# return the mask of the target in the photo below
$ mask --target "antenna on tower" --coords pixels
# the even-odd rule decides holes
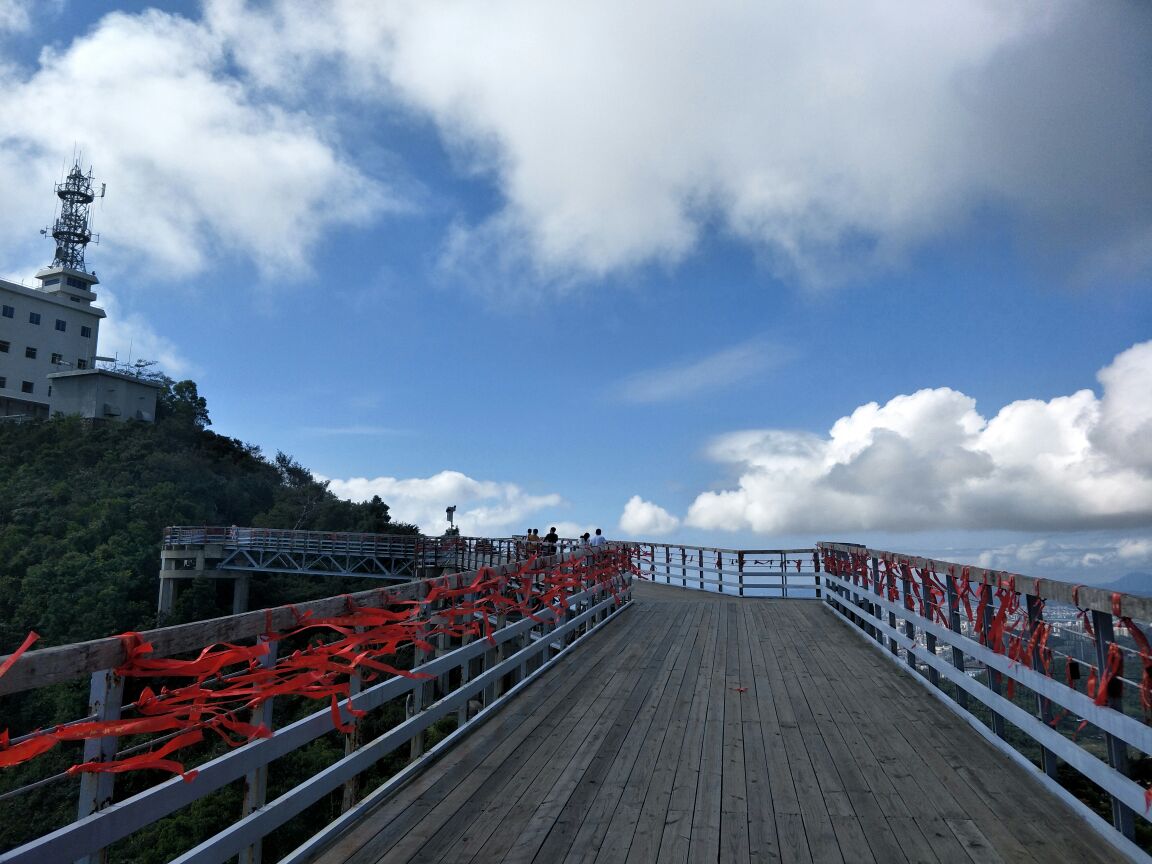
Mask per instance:
[[[99,237],[89,230],[89,208],[96,197],[104,197],[106,184],[101,185],[99,196],[93,194],[93,176],[90,168],[86,175],[82,170],[77,158],[63,183],[56,184],[55,191],[61,202],[60,212],[51,229],[51,235],[57,244],[52,266],[62,266],[86,273],[84,257],[85,249],[89,242],[99,242]],[[43,228],[41,234],[46,235],[50,232]]]

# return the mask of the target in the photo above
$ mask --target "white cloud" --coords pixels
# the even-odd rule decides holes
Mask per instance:
[[[757,380],[784,360],[783,353],[764,343],[753,341],[726,348],[700,360],[637,373],[626,378],[617,388],[620,398],[628,402],[651,403],[678,400]]]
[[[178,380],[200,375],[200,369],[188,360],[171,340],[156,332],[149,322],[138,313],[121,309],[115,293],[99,287],[100,304],[107,311],[108,317],[101,322],[99,332],[98,355],[115,358],[123,364],[140,360],[155,361],[158,365],[158,371]]]
[[[445,508],[454,505],[458,507],[455,520],[463,534],[474,536],[498,536],[522,532],[529,521],[537,522],[541,511],[560,506],[563,502],[558,494],[532,495],[513,483],[476,480],[460,472],[445,470],[427,478],[402,479],[393,477],[330,479],[329,489],[338,496],[356,501],[365,501],[378,494],[390,508],[390,513],[395,521],[415,523],[427,533],[434,534],[447,527]]]
[[[639,495],[634,495],[627,502],[619,521],[619,529],[626,534],[639,537],[668,534],[679,527],[680,520],[656,504],[643,500]]]
[[[221,0],[207,6],[214,28],[244,42],[236,59],[263,85],[298,93],[326,62],[341,68],[349,90],[369,98],[395,100],[434,118],[462,168],[495,178],[505,204],[491,219],[454,235],[453,256],[477,250],[487,264],[520,265],[537,278],[606,274],[649,261],[674,262],[691,253],[704,225],[719,226],[763,251],[781,269],[814,283],[849,275],[868,262],[887,266],[919,243],[957,229],[982,205],[1003,206],[1049,258],[1071,257],[1086,277],[1147,272],[1152,222],[1152,176],[1145,167],[1152,108],[1143,96],[1152,84],[1145,48],[1152,37],[1152,18],[1141,4],[1085,4],[1069,0],[1012,3],[880,0],[745,3],[589,0],[568,4],[510,0],[471,4],[449,0],[376,4],[339,0],[321,17],[299,0],[261,5]]]
[[[24,180],[5,190],[9,213],[40,212],[59,159],[58,129],[42,122],[45,106],[65,105],[111,193],[99,215],[111,250],[165,265],[169,272],[195,273],[223,249],[282,277],[307,267],[309,251],[329,230],[370,220],[397,204],[396,196],[341,152],[338,137],[362,132],[361,108],[433,118],[460,171],[494,180],[503,201],[493,213],[452,229],[443,253],[447,272],[493,274],[491,284],[515,285],[512,273],[559,288],[650,262],[674,263],[692,253],[706,225],[744,240],[781,272],[818,284],[898,261],[909,249],[961,227],[980,207],[1003,207],[1042,256],[1087,279],[1147,274],[1152,231],[1152,173],[1145,170],[1147,140],[1152,133],[1152,68],[1144,61],[1152,19],[1140,5],[1028,0],[1018,3],[879,0],[745,3],[588,0],[575,4],[504,0],[475,4],[446,0],[381,4],[332,0],[321,15],[305,0],[207,0],[201,21],[156,12],[110,15],[72,45],[45,51],[40,69],[31,76],[0,70],[0,172]],[[0,0],[0,22],[25,27],[27,3]],[[0,213],[0,237],[29,229]]]
[[[69,135],[83,135],[83,158],[96,162],[98,180],[108,183],[108,196],[93,207],[94,227],[103,233],[102,260],[125,268],[125,257],[157,266],[170,277],[196,273],[223,252],[254,262],[265,274],[288,278],[307,272],[309,253],[322,235],[340,226],[362,224],[395,204],[388,191],[350,163],[335,145],[332,133],[313,116],[283,107],[235,76],[225,38],[203,24],[153,10],[138,15],[110,14],[70,45],[43,49],[39,68],[29,73],[9,68],[0,70],[0,121],[6,133],[0,147],[0,170],[6,178],[20,178],[5,187],[7,217],[0,217],[0,237],[34,236],[28,213],[50,215],[52,182],[71,154],[61,150],[59,125],[43,121],[67,105]]]
[[[1065,581],[1077,582],[1085,575],[1106,571],[1112,576],[1120,575],[1121,570],[1152,566],[1152,539],[1144,538],[1122,537],[1115,539],[1093,538],[1090,544],[1063,538],[1043,537],[1020,544],[1009,543],[984,550],[974,563],[978,566],[991,569],[1055,575]]]
[[[7,33],[19,33],[28,29],[30,25],[30,0],[0,0],[0,35]]]
[[[1116,554],[1119,559],[1125,562],[1152,564],[1152,538],[1128,538],[1119,542],[1116,549]]]
[[[738,487],[698,495],[684,522],[696,528],[788,532],[859,530],[996,529],[1036,531],[1134,528],[1152,523],[1152,469],[1145,444],[1152,436],[1152,412],[1148,407],[1152,369],[1152,341],[1125,350],[1099,374],[1103,396],[1085,390],[1049,401],[1025,400],[1009,404],[988,421],[978,413],[971,397],[943,387],[895,397],[883,406],[870,402],[835,423],[827,436],[771,429],[733,433],[713,441],[708,454],[739,473]]]

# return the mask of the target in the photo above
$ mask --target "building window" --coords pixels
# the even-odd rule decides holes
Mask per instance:
[[[23,393],[30,394],[34,392],[34,386],[33,382],[23,381],[21,385],[21,390]]]
[[[41,324],[41,317],[40,313],[34,312],[29,312],[29,323],[37,325]]]
[[[46,286],[50,285],[59,284],[60,280],[60,277],[52,277],[41,280],[42,286]]]
[[[2,376],[0,376],[0,389],[4,389],[7,385],[6,381],[6,377]]]
[[[92,334],[92,330],[91,327],[86,326],[82,326],[80,331],[83,338],[91,338]]]
[[[26,358],[31,359],[36,359],[37,355],[37,350],[35,347],[27,346],[25,354]]]
[[[66,331],[66,321],[61,319],[56,319],[55,324],[55,328],[57,331],[64,332]]]
[[[82,358],[77,360],[76,367],[78,369],[88,369],[88,361]]]
[[[14,307],[7,305],[3,305],[1,311],[3,317],[8,318],[14,318]]]
[[[10,344],[8,341],[0,340],[0,353],[9,353],[10,348]]]
[[[74,277],[68,277],[66,281],[68,286],[81,289],[87,289],[88,284],[82,280]]]
[[[51,362],[56,365],[62,364],[63,358],[61,353],[52,353],[51,358]]]

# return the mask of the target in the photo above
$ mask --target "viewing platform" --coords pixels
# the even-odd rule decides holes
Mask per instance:
[[[163,858],[185,864],[440,862],[958,862],[1152,862],[1151,793],[1152,600],[846,544],[822,543],[813,549],[739,550],[631,543],[529,556],[517,540],[463,539],[454,554],[492,556],[496,563],[348,595],[0,657],[0,710],[12,695],[88,680],[90,714],[0,736],[0,822],[16,840],[0,848],[0,863],[137,861],[180,840]],[[21,814],[54,801],[52,830],[23,830]],[[333,543],[346,553],[351,541],[338,536],[276,539],[276,544]]]
[[[517,700],[386,803],[360,820],[316,861],[322,864],[425,862],[878,862],[1115,862],[1116,854],[1072,812],[878,653],[862,649],[860,637],[815,601],[746,600],[638,582],[632,609],[526,690]]]

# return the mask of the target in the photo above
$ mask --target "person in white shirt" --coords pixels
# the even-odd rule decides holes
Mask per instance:
[[[602,534],[601,529],[597,528],[595,532],[595,536],[591,537],[590,544],[594,549],[604,546],[607,542],[606,538]]]

